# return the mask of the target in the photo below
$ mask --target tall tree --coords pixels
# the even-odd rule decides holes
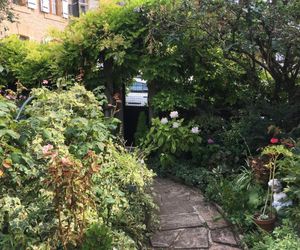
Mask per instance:
[[[258,0],[250,1],[246,0],[240,1],[233,1],[225,0],[217,1],[203,0],[200,4],[200,12],[202,16],[200,27],[204,31],[219,42],[223,46],[225,56],[246,68],[255,70],[257,65],[260,70],[266,71],[272,78],[274,83],[273,92],[273,96],[275,100],[287,97],[291,101],[294,99],[299,81],[300,59],[300,2],[297,0],[286,0],[266,1]],[[244,58],[248,58],[253,63],[245,64]]]

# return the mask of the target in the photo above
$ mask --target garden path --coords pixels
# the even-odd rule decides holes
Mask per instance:
[[[160,229],[151,238],[151,242],[153,249],[199,249],[222,250],[239,250],[237,240],[228,223],[224,220],[219,212],[212,204],[205,201],[203,195],[199,191],[167,179],[156,178],[153,187],[153,196],[159,208]]]

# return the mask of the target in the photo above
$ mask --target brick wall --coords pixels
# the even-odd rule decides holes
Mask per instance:
[[[17,34],[23,36],[28,37],[30,40],[43,41],[47,36],[48,31],[52,28],[57,28],[55,29],[63,30],[66,26],[69,20],[59,16],[58,16],[41,12],[40,13],[39,8],[35,9],[31,9],[25,6],[21,6],[13,4],[12,6],[15,14],[17,18],[16,22],[12,23],[6,22],[3,24],[8,28],[7,32],[1,29],[0,38],[13,34]]]

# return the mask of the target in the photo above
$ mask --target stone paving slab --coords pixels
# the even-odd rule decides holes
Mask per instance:
[[[201,216],[207,221],[216,221],[218,219],[222,218],[221,214],[217,211],[217,209],[213,207],[213,206],[206,202],[207,203],[203,203],[200,205],[194,206],[194,207]]]
[[[173,214],[186,213],[195,213],[196,211],[190,203],[186,202],[182,202],[182,200],[172,200],[174,201],[168,200],[167,202],[163,202],[163,203],[160,209],[160,214],[163,215]]]
[[[204,202],[204,200],[205,200],[203,195],[198,192],[192,191],[191,193],[190,191],[189,202],[193,205],[198,205]]]
[[[160,218],[160,223],[161,230],[169,230],[182,228],[186,228],[203,226],[205,222],[201,219],[197,213],[180,213],[182,214],[177,214],[161,215]]]
[[[187,228],[180,234],[178,238],[174,243],[172,247],[175,249],[200,248],[207,248],[209,247],[208,236],[208,231],[206,228],[202,227],[199,227],[195,228]]]
[[[219,244],[214,244],[216,245],[212,245],[209,249],[210,250],[238,250],[240,249],[235,247]]]
[[[211,231],[211,237],[213,242],[219,243],[226,244],[234,246],[237,246],[237,243],[233,233],[230,229],[231,228],[223,228],[221,229],[216,229]]]
[[[201,192],[192,188],[177,183],[167,179],[156,178],[153,187],[153,196],[160,209],[159,213],[160,225],[160,230],[155,233],[151,238],[151,242],[153,249],[179,249],[192,250],[199,249],[222,250],[238,250],[237,242],[229,224],[222,217],[216,208],[210,203],[206,202]]]
[[[174,230],[164,231],[158,232],[153,235],[150,240],[153,247],[161,247],[163,248],[170,247],[172,243],[176,240],[178,236],[183,230],[184,229],[177,229],[179,230]]]

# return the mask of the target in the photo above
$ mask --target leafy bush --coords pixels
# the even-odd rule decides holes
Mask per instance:
[[[200,188],[201,190],[205,190],[212,177],[212,173],[206,168],[197,166],[194,161],[177,161],[174,165],[172,169],[172,173],[170,170],[168,174],[169,175],[171,175],[178,180],[182,181],[188,185],[194,186]],[[168,171],[168,169],[165,170]]]
[[[31,41],[22,41],[16,36],[11,36],[0,41],[0,65],[2,65],[3,69],[0,75],[0,85],[9,86],[13,83],[20,81],[26,88],[40,86],[40,85],[44,79],[51,80],[55,80],[58,76],[59,68],[57,67],[54,55],[58,50],[58,43],[45,44],[41,44]]]
[[[199,129],[201,130],[201,134],[203,137],[203,139],[212,139],[216,142],[218,142],[222,141],[221,135],[223,134],[221,133],[227,130],[229,125],[228,123],[225,119],[220,116],[209,114],[202,114],[202,115],[194,117],[193,119],[197,125],[198,123],[199,125]]]
[[[118,146],[117,138],[111,134],[110,129],[115,121],[110,118],[104,118],[101,108],[95,96],[78,84],[67,90],[50,91],[44,88],[32,90],[32,94],[35,98],[25,109],[25,119],[18,122],[13,120],[16,108],[14,104],[0,96],[0,122],[1,149],[0,156],[1,164],[0,205],[0,243],[1,249],[25,249],[29,248],[58,249],[80,248],[85,237],[101,230],[100,225],[107,225],[107,232],[103,229],[103,237],[106,232],[112,240],[111,245],[120,249],[134,249],[140,247],[146,239],[149,222],[154,205],[147,191],[153,175],[135,154],[129,154],[122,146]],[[89,227],[98,222],[99,227]],[[107,247],[111,241],[107,241]]]
[[[252,228],[253,224],[252,217],[254,213],[263,203],[265,195],[263,189],[255,183],[251,170],[244,169],[244,171],[233,179],[232,178],[224,178],[220,172],[216,169],[212,172],[214,172],[213,178],[211,177],[209,182],[205,190],[205,193],[208,198],[218,203],[223,209],[226,214],[226,216],[232,223],[236,225],[242,230],[248,230]]]
[[[176,158],[188,158],[192,156],[193,151],[197,151],[200,144],[202,140],[199,134],[199,128],[191,123],[187,124],[184,123],[184,119],[177,119],[178,115],[178,111],[174,111],[170,113],[171,120],[170,121],[165,117],[160,120],[159,118],[152,119],[152,125],[149,132],[146,137],[142,143],[142,147],[146,154],[151,155],[158,155],[162,167],[166,167],[171,166],[174,162]]]
[[[287,213],[284,215],[291,219],[290,220],[293,225],[299,230],[300,228],[300,218],[299,214],[300,208],[300,195],[299,191],[300,185],[300,173],[299,168],[300,160],[300,156],[299,151],[300,153],[299,140],[292,149],[290,149],[291,157],[281,157],[278,161],[278,175],[286,185],[285,184],[284,192],[288,195],[289,199],[293,201],[293,205],[285,209]]]
[[[98,224],[92,224],[86,231],[84,237],[84,241],[82,246],[82,250],[95,250],[93,249],[102,250],[107,250],[112,249],[112,243],[113,241],[108,228],[104,225]]]
[[[170,110],[180,109],[184,110],[188,110],[196,107],[196,93],[189,93],[185,90],[187,89],[181,89],[184,87],[177,86],[177,87],[169,89],[163,90],[158,93],[153,97],[152,104],[155,109],[156,113],[162,112],[166,112]]]
[[[272,235],[267,234],[263,236],[263,238],[259,241],[255,243],[251,249],[258,250],[280,250],[284,249],[295,250],[299,249],[300,245],[300,239],[299,237],[293,228],[289,223],[288,221],[284,221],[283,225],[279,227],[276,228],[272,234]]]

